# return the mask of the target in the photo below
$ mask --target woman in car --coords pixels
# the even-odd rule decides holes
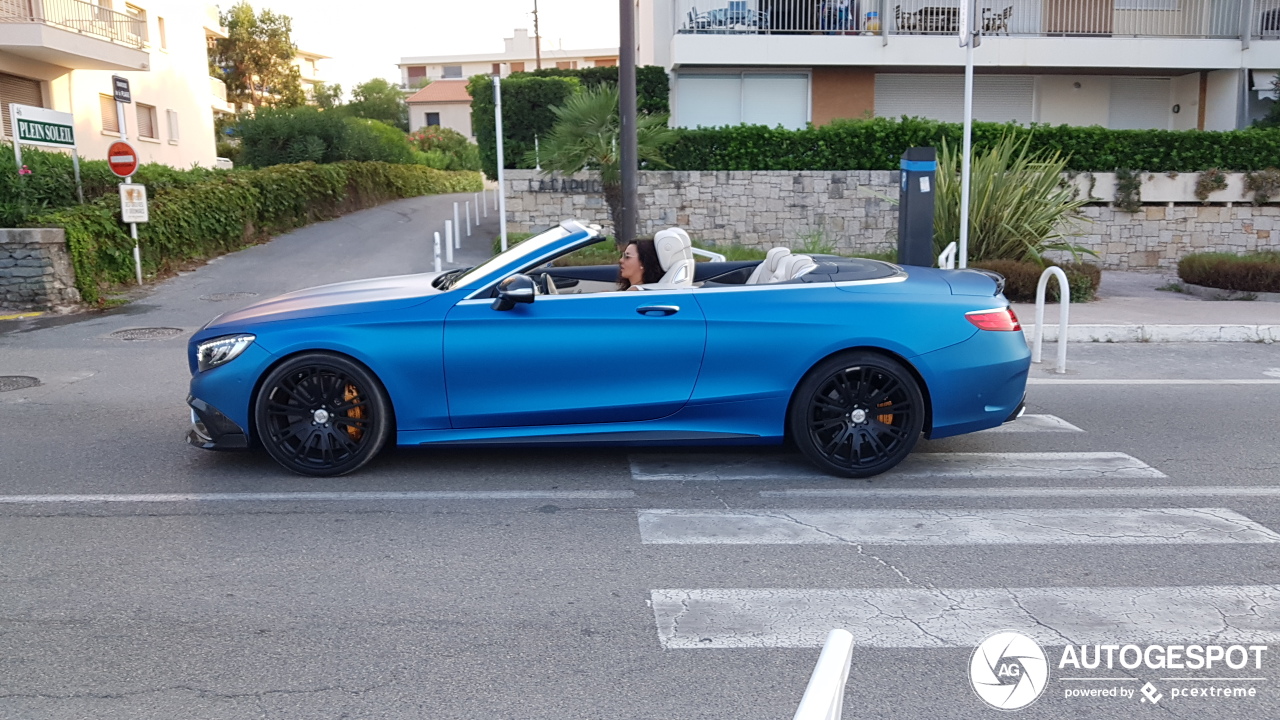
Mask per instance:
[[[639,285],[660,282],[664,273],[658,257],[654,242],[650,240],[636,240],[627,245],[619,260],[618,291],[639,290]]]

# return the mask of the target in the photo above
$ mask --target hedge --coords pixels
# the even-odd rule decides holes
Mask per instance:
[[[1191,284],[1233,291],[1280,293],[1280,252],[1260,252],[1247,255],[1239,256],[1228,253],[1199,253],[1185,256],[1178,262],[1178,274],[1183,281]]]
[[[149,223],[138,225],[144,272],[153,273],[186,261],[203,259],[234,250],[283,231],[396,199],[436,193],[476,192],[482,189],[482,178],[475,172],[447,172],[421,166],[370,162],[280,165],[262,169],[203,173],[198,181],[175,183],[151,193]],[[80,294],[85,302],[97,302],[103,284],[128,282],[134,275],[131,239],[119,218],[119,198],[111,192],[86,203],[40,213],[25,223],[29,226],[64,228]]]
[[[963,125],[906,117],[899,119],[840,120],[827,125],[799,130],[742,125],[734,127],[685,129],[665,152],[674,170],[897,170],[902,153],[911,146],[940,146],[944,139],[955,147],[961,145]],[[1122,167],[1152,172],[1190,172],[1217,169],[1227,171],[1253,171],[1280,165],[1280,129],[1251,129],[1236,131],[1111,130],[1095,126],[1088,127],[1035,125],[1030,127],[976,121],[973,126],[974,150],[994,145],[1003,135],[1031,136],[1030,151],[1058,151],[1068,158],[1067,170],[1081,172],[1110,172]]]
[[[1037,263],[1017,260],[986,260],[970,263],[970,267],[988,269],[999,273],[1005,277],[1006,283],[1004,294],[1011,302],[1035,302],[1038,283],[1045,268]],[[1084,302],[1093,300],[1101,280],[1101,269],[1095,264],[1081,262],[1077,263],[1048,263],[1060,266],[1066,275],[1072,302]],[[1058,281],[1050,277],[1046,290],[1046,298],[1053,301],[1059,300]]]
[[[602,67],[573,70],[547,69],[512,74],[501,81],[503,110],[505,168],[530,168],[534,166],[524,162],[525,154],[534,150],[534,138],[548,136],[556,119],[551,108],[560,105],[579,88],[617,82],[617,67]],[[468,91],[472,98],[471,111],[473,132],[479,145],[482,170],[491,178],[496,178],[497,160],[492,76],[476,75],[469,80]],[[637,67],[637,107],[640,112],[668,113],[669,84],[666,70],[656,66]]]

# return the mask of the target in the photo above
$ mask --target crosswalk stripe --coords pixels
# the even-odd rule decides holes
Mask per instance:
[[[96,503],[160,503],[183,502],[258,502],[367,501],[506,500],[555,499],[622,499],[635,497],[634,491],[451,491],[357,492],[196,493],[122,494],[61,494],[0,496],[0,504],[21,505]]]
[[[1046,476],[1055,479],[1105,479],[1163,478],[1164,474],[1130,455],[1118,452],[1010,452],[1006,453],[916,453],[908,456],[899,466],[884,474],[882,478],[924,477],[935,479],[984,479]],[[655,454],[631,455],[632,478],[639,481],[696,481],[833,479],[797,455],[703,454]]]
[[[853,634],[855,647],[898,648],[972,648],[992,631],[1015,629],[1046,645],[1126,643],[1177,644],[1209,641],[1215,644],[1263,644],[1280,642],[1280,585],[1242,586],[971,588],[943,589],[776,588],[656,589],[650,593],[660,643],[667,649],[716,648],[795,648],[820,646],[829,630],[842,627]]]
[[[1026,414],[1011,422],[1007,422],[999,426],[979,432],[988,434],[999,433],[1054,432],[1083,432],[1082,429],[1056,416],[1047,414]]]
[[[1220,508],[1170,508],[1160,509],[1107,508],[1099,509],[938,510],[907,509],[749,510],[638,510],[640,532],[643,544],[751,544],[774,545],[808,544],[883,545],[1060,545],[1251,544],[1280,542],[1279,534],[1231,510]]]
[[[1099,487],[1082,486],[1068,487],[1034,487],[898,488],[819,488],[760,491],[760,497],[803,499],[819,498],[864,499],[967,498],[997,499],[1043,497],[1074,497],[1082,499],[1105,499],[1113,497],[1141,497],[1153,500],[1180,497],[1280,497],[1280,487],[1267,486],[1162,486],[1118,487],[1113,486]]]

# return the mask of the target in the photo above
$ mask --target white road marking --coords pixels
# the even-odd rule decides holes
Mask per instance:
[[[974,498],[991,499],[1033,497],[1076,497],[1082,499],[1105,499],[1111,497],[1142,497],[1150,499],[1209,496],[1280,497],[1280,487],[1264,486],[1157,486],[1123,487],[978,487],[956,488],[825,488],[760,491],[760,497],[805,499],[816,498],[868,499],[936,498]]]
[[[1021,418],[981,432],[986,433],[1054,432],[1083,432],[1082,429],[1054,415],[1042,414],[1025,414]]]
[[[1120,452],[1033,452],[1029,453],[916,453],[909,456],[897,467],[884,474],[883,478],[924,477],[935,479],[980,479],[1048,476],[1056,479],[1127,478],[1163,478],[1164,474],[1135,458]],[[631,455],[632,478],[639,481],[693,481],[835,479],[823,473],[798,455],[721,454],[657,454]]]
[[[999,629],[1016,629],[1046,646],[1117,643],[1168,644],[1280,644],[1280,585],[1239,586],[904,589],[657,589],[650,592],[660,643],[667,649],[712,648],[818,648],[831,628],[844,628],[853,634],[855,647],[902,648],[972,648],[985,636]]]
[[[251,502],[368,501],[504,500],[559,499],[626,499],[635,497],[634,491],[408,491],[404,492],[292,492],[270,493],[203,493],[16,495],[0,496],[0,504],[36,505],[43,504],[98,503],[164,503],[187,502]]]
[[[1275,378],[1280,378],[1280,368],[1270,368],[1263,372],[1264,375]]]
[[[1275,385],[1280,384],[1280,379],[1118,379],[1055,378],[1054,378],[1028,378],[1028,385]]]
[[[643,544],[876,545],[1167,545],[1280,543],[1280,535],[1234,511],[1221,508],[1168,508],[1162,509],[1107,508],[1101,509],[1019,509],[1015,510],[931,509],[731,510],[681,510],[657,509],[637,511]]]

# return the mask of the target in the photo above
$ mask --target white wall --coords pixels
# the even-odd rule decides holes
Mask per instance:
[[[461,133],[475,143],[471,122],[471,107],[469,103],[414,103],[409,106],[410,132],[414,132],[426,126],[426,112],[440,112],[440,125]]]
[[[1206,99],[1206,111],[1205,130],[1232,130],[1237,128],[1237,116],[1241,85],[1241,70],[1220,70],[1209,72]]]
[[[1045,75],[1037,77],[1037,95],[1039,103],[1039,113],[1038,122],[1054,125],[1066,124],[1076,126],[1107,125],[1111,86],[1111,78],[1104,76]]]

